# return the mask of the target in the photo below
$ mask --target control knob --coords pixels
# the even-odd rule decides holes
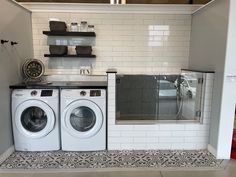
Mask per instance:
[[[81,96],[85,96],[86,94],[86,92],[85,91],[81,91],[80,94]]]
[[[37,91],[35,90],[31,92],[31,96],[36,96],[37,95]]]

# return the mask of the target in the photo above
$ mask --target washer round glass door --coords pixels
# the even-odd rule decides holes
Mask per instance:
[[[68,105],[64,115],[64,126],[67,132],[76,137],[82,138],[86,138],[94,136],[100,129],[103,123],[103,115],[101,110],[94,102],[86,100],[80,100],[78,101],[72,102],[72,103]]]
[[[53,130],[55,122],[55,116],[53,110],[45,103],[41,101],[37,100],[29,100],[20,104],[17,108],[15,112],[15,123],[17,128],[22,134],[31,138],[40,138],[45,136],[51,132]]]
[[[21,123],[23,127],[27,130],[31,132],[38,132],[42,130],[46,127],[47,123],[47,117],[46,112],[42,109],[38,107],[34,106],[31,107],[27,108],[23,111],[23,112],[21,116]]]

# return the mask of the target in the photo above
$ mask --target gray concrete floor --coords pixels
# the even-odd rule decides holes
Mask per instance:
[[[52,173],[54,172],[46,173],[0,173],[0,177],[236,177],[236,160],[231,160],[225,169],[213,170],[189,170],[191,169],[183,170],[175,170],[171,171],[163,170],[165,171],[149,170],[142,170],[122,171],[101,171],[83,172],[60,172]]]

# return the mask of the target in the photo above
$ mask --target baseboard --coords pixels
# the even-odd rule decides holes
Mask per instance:
[[[4,162],[15,150],[14,146],[12,146],[8,148],[4,153],[0,155],[0,164]]]
[[[215,148],[209,144],[208,143],[208,148],[207,146],[208,151],[212,153],[216,158],[217,156],[217,152]]]

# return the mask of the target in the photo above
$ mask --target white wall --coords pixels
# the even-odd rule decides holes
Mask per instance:
[[[235,38],[236,28],[235,24],[236,12],[235,14],[236,2],[233,0],[216,0],[212,4],[193,15],[192,22],[192,28],[190,50],[190,58],[189,67],[192,69],[197,69],[212,70],[216,72],[215,75],[212,110],[212,118],[210,130],[210,138],[209,149],[220,159],[226,159],[230,158],[231,142],[236,98],[236,94],[232,91],[236,89],[235,83],[230,81],[227,77],[229,75],[236,75],[236,71],[235,66],[236,66],[235,55]]]
[[[34,12],[32,13],[34,50],[35,58],[41,59],[46,64],[47,72],[55,74],[64,73],[79,73],[78,68],[82,65],[92,63],[93,67],[93,74],[100,74],[105,75],[108,68],[117,68],[119,73],[134,74],[134,73],[145,74],[172,73],[180,73],[180,69],[188,67],[189,50],[191,23],[191,15],[179,15],[157,14],[119,14],[113,13],[109,14],[105,13],[81,13],[75,12],[71,13],[67,12],[54,13],[46,12]],[[58,18],[66,23],[79,22],[82,20],[86,20],[89,24],[94,24],[96,35],[97,35],[93,53],[97,55],[97,59],[61,58],[44,58],[44,54],[49,52],[47,44],[47,36],[42,34],[42,30],[49,30],[49,18]],[[75,53],[74,47],[70,48],[70,52]]]
[[[0,39],[4,39],[18,42],[19,44],[13,47],[9,43],[3,44],[5,45],[0,44],[0,82],[1,80],[0,89],[0,155],[4,152],[13,144],[12,140],[11,125],[11,119],[10,112],[11,114],[10,103],[10,93],[9,84],[15,84],[20,82],[20,70],[19,66],[25,59],[33,56],[31,24],[31,13],[28,11],[9,0],[0,0]]]
[[[227,56],[226,65],[225,69],[226,75],[236,75],[236,50],[235,52],[236,41],[235,37],[236,33],[236,25],[235,21],[236,15],[236,2],[235,0],[231,0],[230,3],[229,24],[228,29],[228,33],[227,50]]]
[[[236,99],[236,91],[235,93],[236,87],[236,49],[235,51],[236,43],[236,25],[235,21],[236,17],[236,1],[234,0],[230,0],[229,19],[228,32],[226,54],[224,77],[222,101],[221,106],[220,122],[219,129],[218,145],[217,150],[217,157],[220,158],[230,157],[231,146],[232,138],[232,132],[234,123]]]

